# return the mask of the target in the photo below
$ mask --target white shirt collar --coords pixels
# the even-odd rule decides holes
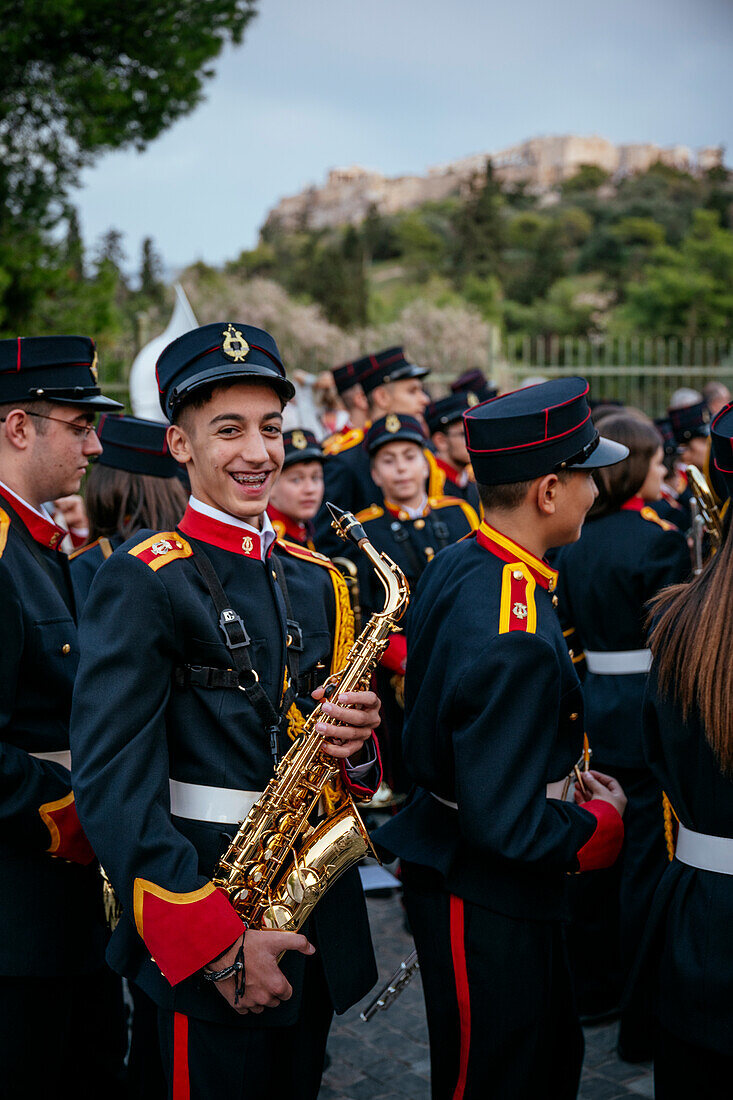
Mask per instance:
[[[255,535],[260,539],[261,555],[262,561],[266,560],[271,545],[278,539],[267,512],[263,512],[261,519],[262,523],[261,528],[259,529],[219,509],[215,508],[200,501],[191,494],[188,503],[192,509],[217,521],[245,531]]]
[[[25,507],[38,516],[48,522],[54,522],[52,515],[44,503],[40,511],[28,503],[25,499],[21,497],[11,489],[4,482],[0,481],[0,486],[6,493],[19,502]]]
[[[416,508],[409,508],[405,506],[401,506],[403,511],[405,511],[410,519],[415,519],[423,517],[428,500],[427,496],[423,498],[423,502]]]

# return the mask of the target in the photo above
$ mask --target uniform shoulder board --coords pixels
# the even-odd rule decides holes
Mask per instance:
[[[445,473],[438,464],[435,456],[429,448],[425,447],[424,452],[428,465],[429,470],[428,483],[428,498],[432,497],[436,498],[443,495],[444,490],[447,478]]]
[[[133,555],[146,564],[154,571],[174,560],[190,557],[193,552],[189,543],[177,532],[161,532],[154,535],[128,550],[129,554]]]
[[[274,519],[270,522],[272,522],[273,529],[275,532],[278,540],[284,540],[286,532],[285,524],[280,520]]]
[[[378,518],[384,514],[384,509],[377,505],[373,504],[367,508],[362,510],[355,515],[356,520],[361,523]]]
[[[323,448],[324,454],[331,456],[339,454],[354,447],[362,442],[364,437],[364,433],[362,429],[356,429],[352,428],[347,432],[339,436],[334,437],[325,444]]]
[[[285,551],[294,557],[304,560],[309,561],[332,570],[339,572],[337,566],[326,556],[318,552],[285,539],[278,539],[277,544],[277,548]]]
[[[503,634],[514,631],[536,632],[536,613],[535,592],[536,582],[530,570],[524,563],[518,561],[505,564],[502,573],[502,580],[499,623],[499,633]]]
[[[72,560],[99,546],[105,559],[114,551],[108,538],[101,536],[99,538],[76,549],[68,554],[68,559]]]
[[[652,507],[646,506],[641,509],[640,514],[645,520],[655,523],[664,530],[678,530],[674,524],[661,518]]]
[[[462,498],[447,496],[438,496],[440,497],[429,498],[429,504],[432,510],[448,507],[457,507],[461,509],[470,525],[472,531],[476,529],[479,525],[479,520],[475,511],[470,504]]]
[[[7,541],[8,531],[10,527],[10,519],[8,515],[4,510],[0,508],[0,558],[2,558]]]

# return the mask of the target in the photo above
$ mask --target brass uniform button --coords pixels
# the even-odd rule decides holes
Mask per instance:
[[[557,595],[553,595],[552,598],[552,606],[555,608],[559,607],[558,606],[558,599]]]
[[[523,579],[523,574],[521,570],[517,570],[513,571],[513,577],[515,580],[519,580]]]
[[[568,653],[568,654],[571,660],[573,659],[575,655],[573,650],[569,648]]]
[[[61,653],[64,655],[68,655],[71,651],[71,647],[69,643],[64,643],[61,649]]]
[[[576,712],[574,712],[569,715],[569,720],[572,721],[576,721],[580,715]]]
[[[416,520],[414,525],[416,530],[422,530],[425,526],[425,520],[421,519]]]

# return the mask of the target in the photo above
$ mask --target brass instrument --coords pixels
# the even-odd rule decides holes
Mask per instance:
[[[347,558],[339,556],[331,559],[333,563],[339,570],[343,576],[346,583],[354,619],[354,631],[357,635],[361,631],[362,623],[362,610],[360,604],[360,591],[357,567],[354,562]]]
[[[561,796],[561,801],[572,801],[574,797],[574,789],[577,785],[585,797],[588,793],[582,775],[590,770],[590,759],[592,754],[587,733],[584,733],[583,750],[578,760],[566,777]]]
[[[401,962],[397,971],[392,975],[387,983],[360,1014],[362,1022],[367,1023],[379,1010],[387,1010],[409,983],[420,968],[416,950],[414,950]]]
[[[226,853],[221,857],[212,881],[227,892],[231,903],[250,928],[297,931],[336,878],[368,854],[377,856],[351,796],[344,790],[335,809],[319,822],[310,821],[327,783],[338,775],[337,762],[322,750],[322,735],[314,730],[318,721],[334,725],[319,703],[304,723],[302,732],[277,766],[272,780],[240,826]],[[354,541],[373,564],[386,593],[383,611],[374,614],[349,651],[344,668],[324,682],[326,700],[344,691],[364,690],[396,624],[404,614],[409,600],[409,588],[403,573],[387,555],[377,552],[353,515],[327,504],[340,537]]]
[[[723,525],[721,516],[705,477],[696,466],[687,465],[686,470],[689,485],[694,497],[691,502],[693,551],[694,555],[694,574],[699,576],[704,564],[703,540],[706,534],[708,537],[711,557],[719,550],[722,540]]]

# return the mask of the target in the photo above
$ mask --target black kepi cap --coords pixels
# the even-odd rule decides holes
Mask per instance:
[[[325,458],[321,446],[316,437],[310,430],[297,428],[283,433],[283,439],[285,455],[283,469],[299,462],[316,461],[324,462]]]
[[[384,350],[368,357],[370,361],[369,365],[361,372],[360,382],[365,393],[369,393],[378,386],[388,382],[393,382],[409,378],[418,378],[423,377],[430,373],[429,368],[419,366],[411,362],[406,358],[403,348],[396,346]]]
[[[669,409],[668,414],[674,436],[678,444],[682,446],[695,437],[706,438],[710,432],[711,415],[707,405],[704,401],[674,409]]]
[[[361,375],[374,364],[375,357],[368,355],[333,368],[331,371],[337,392],[342,394],[361,382]]]
[[[678,448],[671,422],[668,417],[654,419],[654,423],[661,436],[664,450],[665,457],[670,458],[678,454]]]
[[[529,480],[563,469],[592,469],[614,464],[628,456],[628,449],[623,445],[601,437],[593,424],[587,399],[588,383],[581,377],[570,376],[556,379],[496,397],[467,411],[464,416],[468,449],[477,482],[489,485],[504,484]]]
[[[709,471],[714,490],[721,500],[733,496],[733,403],[728,403],[715,417],[712,422],[710,431],[711,437],[711,450],[712,460]]]
[[[427,442],[425,434],[421,424],[416,418],[406,415],[390,413],[374,422],[369,428],[364,442],[368,452],[371,457],[384,445],[392,442],[407,441],[416,443],[423,447]]]
[[[124,415],[106,414],[101,417],[97,430],[97,434],[103,447],[103,452],[96,461],[101,465],[133,473],[163,478],[168,478],[178,475],[180,467],[169,453],[166,438],[167,424]]]
[[[82,406],[91,410],[115,410],[123,407],[120,403],[102,395],[98,384],[97,355],[94,341],[85,336],[48,336],[44,337],[22,337],[0,340],[0,404],[18,401],[46,400],[58,404]]]
[[[465,372],[452,382],[450,388],[453,393],[470,393],[475,395],[481,403],[498,395],[498,389],[491,384],[480,369],[473,369]]]
[[[293,385],[287,378],[276,343],[270,334],[263,330],[240,322],[218,322],[202,326],[180,336],[164,349],[157,361],[156,371],[161,407],[165,416],[171,419],[182,402],[194,392],[204,386],[250,379],[273,387],[284,402],[290,401],[295,392]]]
[[[451,424],[462,419],[464,412],[480,403],[476,394],[472,391],[457,391],[437,400],[428,405],[423,414],[426,423],[431,434],[443,430]]]

